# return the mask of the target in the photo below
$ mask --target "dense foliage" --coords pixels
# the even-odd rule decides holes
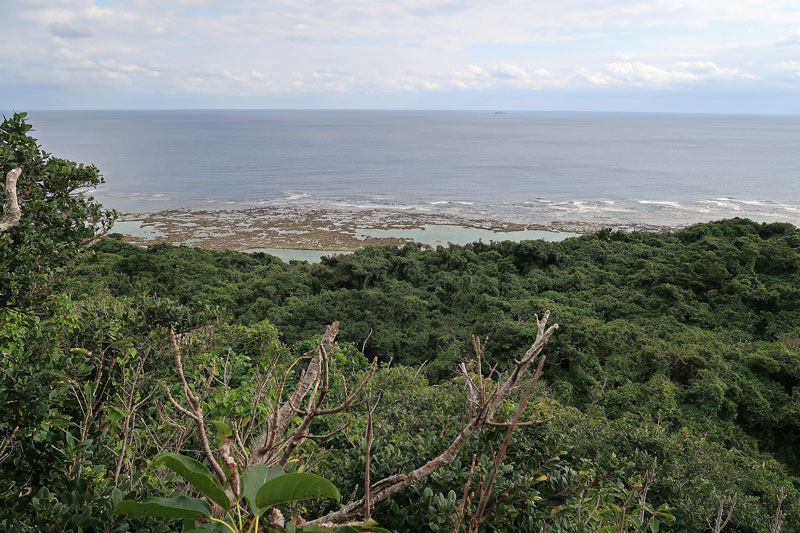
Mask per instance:
[[[514,484],[516,494],[559,494],[553,470],[565,469],[559,483],[580,495],[578,478],[623,487],[658,457],[657,475],[650,493],[653,501],[673,505],[681,530],[702,530],[716,506],[735,497],[737,502],[730,526],[742,531],[760,531],[773,509],[780,486],[795,494],[800,458],[800,307],[800,232],[790,225],[733,220],[700,225],[671,234],[605,232],[562,242],[483,243],[428,250],[412,243],[402,248],[377,247],[311,264],[285,264],[272,257],[167,246],[137,248],[111,238],[99,244],[72,283],[74,296],[107,290],[110,298],[131,297],[146,287],[161,298],[170,298],[200,313],[216,306],[219,321],[250,327],[265,319],[276,326],[284,345],[292,346],[314,336],[332,319],[342,320],[341,339],[365,350],[398,367],[378,376],[391,381],[380,390],[399,391],[392,424],[382,420],[381,462],[388,471],[407,467],[446,443],[448,436],[441,427],[456,427],[460,387],[453,381],[455,364],[470,357],[472,332],[490,337],[486,355],[502,367],[521,353],[536,331],[531,314],[550,307],[562,329],[548,348],[547,388],[540,393],[554,402],[552,423],[517,437],[509,464],[529,466],[511,469],[505,482]],[[449,503],[424,497],[422,485],[384,510],[389,523],[416,529],[432,515],[420,501],[446,507]],[[342,486],[358,484],[360,452],[346,442],[335,442],[328,476]],[[434,476],[429,485],[443,495],[463,487],[469,466],[465,457],[455,472]],[[510,521],[508,528],[528,528],[537,515],[529,498],[523,508],[516,504],[494,515]],[[548,470],[547,482],[526,473]],[[440,528],[451,523],[442,507]],[[421,372],[401,370],[427,362]]]
[[[104,210],[101,205],[80,192],[103,183],[97,168],[54,157],[43,151],[29,133],[33,128],[27,122],[25,113],[16,113],[0,122],[0,177],[16,167],[24,169],[17,185],[17,193],[22,213],[21,221],[8,231],[0,232],[0,306],[24,306],[52,291],[52,281],[62,273],[64,265],[79,252],[82,246],[92,242],[111,227],[116,213]],[[5,196],[5,181],[1,191],[0,198]]]
[[[334,319],[342,320],[340,338],[360,345],[372,331],[365,354],[407,365],[426,364],[425,375],[437,382],[451,376],[455,364],[470,357],[472,333],[489,336],[488,357],[506,363],[524,350],[536,329],[528,319],[538,310],[550,308],[563,328],[549,349],[555,364],[547,373],[561,401],[582,409],[593,406],[615,419],[631,411],[706,434],[723,443],[759,447],[777,454],[795,473],[800,465],[800,429],[797,425],[800,327],[800,232],[788,224],[760,225],[743,219],[695,226],[673,234],[602,233],[557,243],[535,242],[458,245],[429,252],[412,243],[400,249],[373,247],[348,256],[337,256],[320,265],[285,264],[271,257],[163,246],[141,249],[110,239],[97,246],[98,255],[84,270],[87,281],[101,279],[116,294],[127,294],[138,284],[185,304],[218,306],[228,320],[247,324],[266,319],[277,326],[286,344],[309,338]]]
[[[332,398],[345,396],[342,383],[355,382],[368,371],[368,359],[378,355],[383,364],[368,387],[376,400],[371,465],[373,480],[411,469],[440,452],[463,426],[470,406],[456,364],[473,358],[472,334],[489,337],[483,374],[490,383],[499,381],[536,335],[535,313],[550,308],[561,329],[546,347],[547,363],[523,419],[539,422],[514,432],[491,499],[486,531],[712,531],[718,514],[731,517],[724,532],[800,532],[800,231],[792,226],[730,219],[664,234],[603,232],[561,242],[481,243],[428,250],[412,243],[401,248],[372,247],[314,265],[282,262],[271,256],[167,246],[133,247],[114,235],[81,252],[80,244],[93,235],[83,222],[107,217],[91,200],[74,197],[51,172],[62,168],[28,141],[24,121],[6,120],[3,169],[19,163],[28,174],[44,176],[29,188],[26,222],[0,238],[2,304],[0,316],[0,531],[179,531],[182,523],[112,513],[121,502],[157,502],[196,490],[173,472],[156,465],[175,452],[202,461],[197,431],[166,399],[181,393],[170,348],[169,329],[186,334],[185,373],[190,383],[208,390],[202,402],[209,418],[243,430],[278,397],[260,396],[259,382],[270,372],[287,372],[291,382],[298,379],[297,357],[315,346],[328,323],[342,321],[333,362]],[[505,429],[498,426],[470,442],[454,463],[376,505],[373,518],[394,531],[452,531],[471,472],[477,484],[486,480]],[[334,483],[345,501],[364,494],[365,405],[314,422],[313,433],[332,436],[307,442],[285,471],[311,471]],[[318,500],[303,507],[287,504],[286,512],[314,516],[338,508],[334,500]],[[66,174],[85,184],[99,180],[93,167],[74,167]],[[23,146],[28,162],[11,160],[9,146]],[[510,417],[519,398],[514,396],[502,414]]]

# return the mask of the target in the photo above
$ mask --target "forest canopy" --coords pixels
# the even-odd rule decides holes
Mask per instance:
[[[542,329],[534,315],[548,309],[560,328],[546,343],[542,371],[525,408],[523,389],[516,390],[498,407],[497,420],[511,420],[519,408],[525,425],[510,433],[501,425],[486,428],[463,446],[453,461],[374,505],[371,518],[392,531],[453,531],[475,511],[479,499],[468,495],[491,477],[501,440],[510,435],[481,531],[800,531],[800,230],[789,224],[765,224],[739,219],[700,224],[673,233],[602,232],[554,243],[539,241],[480,243],[427,249],[413,242],[401,247],[370,247],[316,264],[282,262],[273,256],[162,245],[135,248],[115,234],[88,247],[108,226],[114,215],[75,189],[99,183],[98,170],[50,157],[30,139],[23,115],[3,122],[2,176],[20,166],[21,223],[0,236],[0,494],[1,531],[180,531],[183,522],[113,513],[151,500],[201,496],[177,453],[211,471],[202,433],[190,415],[202,409],[209,441],[243,435],[247,449],[258,439],[251,425],[292,394],[290,387],[271,389],[262,386],[277,375],[293,386],[302,382],[309,355],[336,346],[323,358],[331,375],[329,400],[349,407],[309,421],[308,434],[281,467],[281,475],[314,473],[339,489],[341,504],[327,496],[300,504],[278,504],[288,517],[327,516],[348,502],[364,498],[365,452],[374,481],[414,469],[446,448],[469,418],[477,384],[496,387],[509,377]],[[367,404],[347,400],[362,381]],[[287,423],[301,423],[315,407],[309,404]],[[224,503],[212,480],[205,490]]]
[[[367,248],[351,255],[331,257],[320,264],[284,263],[269,255],[220,252],[164,245],[138,249],[115,237],[99,242],[70,280],[69,298],[75,303],[103,299],[151,302],[140,311],[150,320],[165,320],[147,306],[178,312],[170,321],[216,323],[240,332],[274,326],[275,342],[298,353],[334,319],[342,322],[338,340],[364,352],[361,369],[372,356],[391,366],[380,371],[376,381],[393,380],[392,394],[432,396],[400,416],[393,405],[376,411],[376,427],[400,464],[413,463],[446,439],[435,434],[441,426],[456,425],[451,402],[463,401],[456,365],[472,356],[472,334],[488,337],[486,360],[505,370],[535,336],[534,312],[549,308],[562,328],[549,344],[544,386],[536,394],[553,420],[541,427],[515,435],[510,463],[522,467],[509,472],[503,490],[515,485],[501,509],[509,531],[548,521],[554,506],[565,513],[586,488],[615,472],[628,485],[658,458],[650,499],[673,506],[677,531],[707,531],[705,519],[737,502],[728,527],[738,531],[765,531],[782,489],[795,496],[800,463],[800,310],[797,305],[800,288],[800,232],[789,224],[760,224],[746,220],[726,220],[666,234],[603,232],[553,244],[541,241],[484,243],[427,250],[418,245]],[[407,495],[375,510],[380,522],[398,529],[437,528],[419,522],[436,502]],[[328,443],[334,461],[326,464],[326,475],[344,487],[357,485],[358,459],[341,457],[351,445]],[[446,494],[464,486],[469,456],[450,475],[451,483],[430,481],[414,490]],[[550,501],[549,506],[522,506],[516,499],[532,489]],[[515,479],[522,472],[545,472],[551,487]],[[227,350],[239,350],[230,336]],[[794,496],[783,507],[797,506]],[[446,529],[449,518],[436,526]]]

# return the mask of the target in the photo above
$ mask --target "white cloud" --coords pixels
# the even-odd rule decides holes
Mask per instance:
[[[675,70],[668,70],[652,65],[639,62],[619,62],[608,64],[606,70],[609,75],[616,80],[638,83],[653,82],[657,84],[666,84],[674,82],[688,82],[697,80],[698,76],[690,72]]]
[[[534,89],[559,86],[626,85],[663,88],[711,81],[728,84],[785,82],[793,47],[776,46],[775,35],[786,35],[782,44],[800,43],[800,13],[794,0],[739,0],[627,0],[497,1],[407,0],[376,2],[365,0],[172,0],[135,0],[103,2],[92,0],[28,0],[0,4],[0,17],[4,22],[5,41],[0,53],[0,90],[10,79],[20,85],[46,82],[68,88],[92,83],[95,91],[112,90],[120,84],[141,85],[155,92],[245,95],[340,92],[439,91],[448,88],[483,90],[501,88]],[[735,42],[741,24],[746,24],[753,46]]]
[[[484,67],[472,64],[467,65],[460,69],[452,72],[447,78],[450,85],[463,89],[489,89],[505,87],[538,89],[550,86],[556,86],[565,82],[562,77],[548,69],[535,67],[529,68],[518,65],[508,63]]]
[[[492,75],[497,78],[502,78],[520,80],[528,80],[530,77],[526,70],[516,65],[505,64],[495,67],[492,71]]]
[[[599,85],[618,84],[628,84],[636,86],[671,86],[711,80],[747,80],[756,78],[752,74],[740,72],[737,68],[720,68],[715,62],[700,60],[694,61],[680,61],[666,67],[646,63],[639,61],[627,61],[608,63],[602,71],[596,72],[585,69],[578,71],[581,75],[593,84]]]
[[[608,75],[602,72],[594,72],[589,70],[585,68],[581,68],[578,72],[579,75],[584,78],[592,84],[601,86],[610,84],[616,81],[618,81]]]
[[[784,46],[800,44],[800,30],[797,30],[789,35],[776,41],[775,44],[780,46]]]
[[[675,68],[686,72],[696,74],[700,77],[707,78],[714,78],[727,80],[742,79],[754,79],[753,75],[741,72],[737,69],[733,68],[721,68],[711,61],[697,61],[691,62],[683,61],[675,64]]]
[[[800,61],[782,61],[775,66],[780,70],[792,72],[792,73],[800,77]]]

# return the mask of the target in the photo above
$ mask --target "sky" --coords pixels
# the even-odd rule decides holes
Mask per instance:
[[[299,108],[535,110],[800,114],[800,0],[263,0],[1,0],[0,12],[3,28],[0,49],[0,109],[18,110],[51,109]]]

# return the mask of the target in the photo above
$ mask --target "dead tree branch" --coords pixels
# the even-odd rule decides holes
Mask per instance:
[[[639,501],[639,505],[641,509],[638,516],[640,523],[645,524],[645,506],[649,489],[655,480],[657,473],[658,458],[655,457],[651,466],[645,473],[643,477],[643,485]]]
[[[322,365],[326,347],[332,346],[338,332],[339,322],[337,321],[327,327],[319,347],[303,356],[312,358],[295,390],[283,405],[278,407],[288,373],[285,373],[277,395],[275,407],[270,418],[259,439],[254,451],[251,455],[246,466],[266,463],[272,458],[276,446],[284,436],[297,407],[316,383],[322,369]]]
[[[737,496],[733,495],[728,498],[724,497],[720,498],[719,506],[718,506],[714,523],[712,524],[709,517],[706,520],[707,524],[713,533],[721,533],[725,528],[732,517],[734,511],[737,503]]]
[[[0,232],[7,231],[18,223],[21,217],[21,210],[17,195],[17,181],[21,174],[21,168],[17,167],[9,171],[6,176],[5,191],[4,215],[0,222]]]
[[[389,497],[453,461],[460,451],[471,438],[479,434],[493,417],[495,413],[519,384],[528,369],[538,361],[535,373],[532,379],[538,380],[543,368],[545,356],[538,357],[550,337],[558,328],[557,323],[547,328],[547,321],[551,312],[547,311],[541,320],[536,316],[538,330],[536,338],[523,357],[516,361],[515,366],[510,374],[496,386],[490,394],[485,389],[485,383],[481,375],[479,381],[477,388],[478,402],[474,414],[448,447],[440,454],[419,467],[409,472],[390,476],[373,484],[370,489],[370,496],[373,504]],[[363,512],[365,503],[363,498],[344,506],[340,510],[306,523],[310,525],[338,523]],[[482,345],[475,348],[482,350]]]
[[[371,406],[368,402],[367,413],[367,426],[365,434],[366,448],[365,452],[364,499],[365,504],[364,521],[367,522],[370,520],[372,503],[370,490],[371,488],[370,473],[371,461],[371,452],[373,440],[373,414],[378,405],[380,398]],[[369,395],[367,399],[369,403]]]
[[[780,533],[782,530],[784,515],[782,508],[782,505],[786,497],[786,491],[782,486],[778,491],[776,498],[777,500],[777,505],[775,513],[769,523],[767,524],[769,533]]]
[[[466,509],[469,509],[471,502],[471,493],[470,491],[476,464],[477,454],[473,454],[471,465],[466,483],[464,489],[461,502],[455,516],[454,523],[455,523],[454,530],[455,533],[459,533]]]
[[[169,388],[166,388],[167,397],[171,404],[186,416],[192,419],[197,427],[202,448],[204,454],[209,461],[215,474],[223,485],[227,482],[227,478],[222,468],[216,459],[211,449],[205,425],[205,421],[203,411],[202,399],[194,394],[185,377],[184,368],[180,345],[176,333],[171,328],[169,332],[171,350],[173,355],[178,376],[182,386],[185,399],[189,407],[188,409],[180,405],[173,397]]]
[[[500,449],[496,455],[494,462],[492,471],[488,479],[480,498],[476,512],[470,524],[470,531],[474,533],[477,532],[480,525],[488,515],[486,512],[486,506],[493,491],[499,468],[503,461],[512,435],[519,423],[519,419],[527,407],[528,402],[538,380],[538,373],[531,380],[529,385],[522,397],[514,415],[513,419],[509,425]]]

